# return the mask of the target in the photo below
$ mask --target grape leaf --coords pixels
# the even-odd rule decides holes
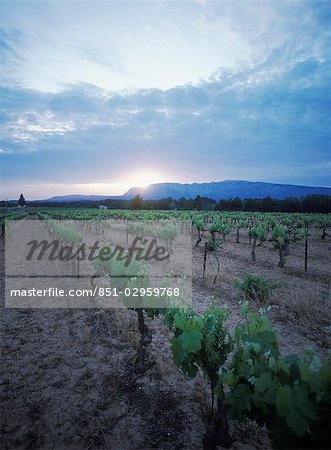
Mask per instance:
[[[293,392],[291,387],[287,385],[283,386],[281,386],[278,390],[276,400],[276,406],[277,410],[281,416],[286,416],[286,415],[290,409],[293,401]]]
[[[184,351],[185,351],[189,353],[194,353],[198,352],[201,348],[202,333],[198,331],[192,330],[190,331],[185,331],[181,334],[180,339]]]

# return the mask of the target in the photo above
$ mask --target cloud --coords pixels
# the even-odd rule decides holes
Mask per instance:
[[[80,84],[53,95],[39,93],[30,91],[7,90],[7,97],[11,97],[11,108],[7,108],[3,124],[2,148],[10,154],[5,162],[7,166],[7,178],[15,175],[30,179],[29,169],[37,165],[41,168],[39,179],[52,181],[70,179],[76,183],[100,181],[106,182],[113,178],[119,179],[122,173],[138,164],[148,167],[151,160],[158,166],[165,168],[167,173],[183,178],[183,173],[190,174],[191,181],[199,177],[201,181],[234,177],[264,179],[305,183],[308,178],[319,185],[319,175],[323,174],[323,185],[328,178],[324,168],[329,158],[330,144],[330,99],[328,73],[331,73],[331,64],[310,59],[292,66],[287,71],[273,78],[267,77],[259,82],[249,82],[261,70],[258,66],[255,74],[250,69],[195,86],[176,87],[166,91],[154,89],[142,90],[130,95],[113,95],[93,86]],[[25,155],[16,159],[13,153]]]
[[[205,2],[201,4],[192,2],[155,2],[145,1],[124,3],[116,2],[79,2],[79,9],[76,2],[13,2],[5,1],[3,5],[3,18],[0,24],[4,30],[2,40],[7,48],[7,64],[4,68],[4,76],[8,82],[15,80],[25,87],[51,92],[63,90],[63,84],[80,82],[93,84],[109,91],[155,88],[168,89],[175,86],[206,80],[220,68],[236,71],[244,67],[254,67],[266,61],[273,71],[282,70],[291,64],[310,58],[323,58],[330,46],[329,15],[327,2],[300,1],[296,2]]]
[[[83,3],[76,20],[69,29],[72,6],[63,4],[63,9],[48,3],[41,12],[51,20],[41,28],[49,43],[40,42],[42,55],[36,46],[36,33],[41,26],[36,5],[27,15],[37,25],[35,31],[28,33],[22,11],[15,16],[7,12],[8,25],[0,43],[7,62],[7,80],[0,89],[3,108],[0,112],[2,135],[0,143],[4,182],[78,185],[98,183],[114,184],[131,171],[161,168],[166,179],[181,181],[208,181],[235,178],[321,185],[331,185],[329,170],[331,111],[330,13],[323,2],[259,3],[259,10],[250,2],[241,5],[239,15],[237,2],[158,3],[149,8],[132,6],[127,13],[121,8],[112,16],[112,10],[105,4],[93,9]],[[34,61],[52,48],[54,52],[51,61],[40,59],[39,70]],[[19,72],[18,67],[24,42],[29,50]],[[30,80],[21,74],[27,69],[28,74],[37,74],[32,90]],[[118,89],[116,76],[123,77],[125,89]],[[100,41],[107,23],[110,28],[105,40]],[[20,83],[13,82],[13,73],[20,72]],[[137,83],[138,89],[128,89],[129,83]],[[87,23],[88,36],[80,34]],[[167,67],[163,78],[160,74],[165,63]],[[100,25],[96,20],[95,10],[99,11]],[[126,27],[124,35],[120,28],[124,23]],[[22,31],[15,33],[18,23]],[[50,74],[55,65],[61,67]],[[160,59],[163,65],[155,69]],[[162,80],[168,80],[167,90]],[[155,42],[144,47],[153,38]],[[159,45],[159,54],[154,53]]]

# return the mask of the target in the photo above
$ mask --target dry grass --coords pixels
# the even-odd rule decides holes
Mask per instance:
[[[278,300],[281,307],[282,318],[299,328],[301,333],[305,335],[313,336],[317,339],[325,337],[325,331],[331,322],[331,301],[329,293],[325,293],[322,289],[314,289],[311,287],[306,287],[306,289],[290,289],[285,291],[283,296]]]

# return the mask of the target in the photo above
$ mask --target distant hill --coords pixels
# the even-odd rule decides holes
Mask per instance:
[[[182,197],[189,199],[195,198],[198,195],[216,200],[238,197],[242,199],[249,198],[264,198],[268,196],[278,199],[283,199],[287,197],[296,197],[298,198],[313,194],[331,195],[331,188],[280,184],[272,183],[243,181],[241,180],[227,180],[219,182],[199,183],[186,184],[178,183],[162,183],[152,184],[145,188],[137,187],[133,187],[121,196],[89,195],[75,195],[55,196],[48,199],[40,200],[36,200],[33,202],[77,202],[96,201],[101,202],[108,199],[127,200],[132,199],[135,195],[139,194],[146,200],[159,200],[165,198],[171,197],[177,200]],[[13,200],[9,202],[17,202],[17,200]]]
[[[157,200],[169,197],[177,199],[184,197],[188,199],[194,198],[198,195],[216,200],[238,197],[242,199],[249,198],[263,198],[268,196],[278,199],[283,199],[287,197],[302,197],[313,194],[318,194],[331,195],[331,188],[302,186],[260,182],[254,182],[238,180],[226,180],[221,182],[199,183],[186,184],[176,183],[162,183],[152,184],[145,188],[134,187],[127,191],[122,197],[124,199],[130,199],[139,193],[144,199]]]
[[[101,201],[109,199],[122,199],[122,196],[115,196],[95,195],[91,195],[77,194],[75,195],[54,196],[48,199],[40,200],[36,200],[33,202],[72,202],[91,201]]]

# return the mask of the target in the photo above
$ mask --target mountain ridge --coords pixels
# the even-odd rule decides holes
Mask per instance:
[[[42,200],[34,200],[38,202],[48,202],[101,201],[109,199],[126,200],[132,199],[135,195],[139,194],[146,200],[159,200],[165,198],[171,197],[177,200],[182,197],[189,199],[195,198],[198,195],[210,198],[217,201],[221,199],[228,199],[238,197],[242,199],[249,198],[263,198],[268,196],[278,199],[283,199],[287,197],[295,197],[300,198],[305,196],[314,194],[325,195],[331,195],[331,187],[305,186],[291,184],[271,183],[257,181],[257,182],[242,180],[225,180],[219,182],[195,183],[177,183],[173,182],[155,183],[143,188],[141,187],[133,187],[123,194],[118,196],[75,194],[60,196],[54,196],[50,198]]]
[[[177,200],[181,197],[190,198],[194,198],[198,195],[210,198],[216,200],[238,197],[242,199],[249,198],[263,198],[268,196],[278,199],[283,199],[287,197],[303,197],[307,195],[314,194],[331,195],[331,188],[324,187],[306,186],[287,184],[260,182],[255,182],[243,180],[225,180],[220,182],[198,183],[186,184],[180,183],[160,183],[152,184],[145,188],[134,187],[128,190],[121,198],[128,199],[132,198],[139,193],[144,199],[157,200],[164,198],[171,197]]]

